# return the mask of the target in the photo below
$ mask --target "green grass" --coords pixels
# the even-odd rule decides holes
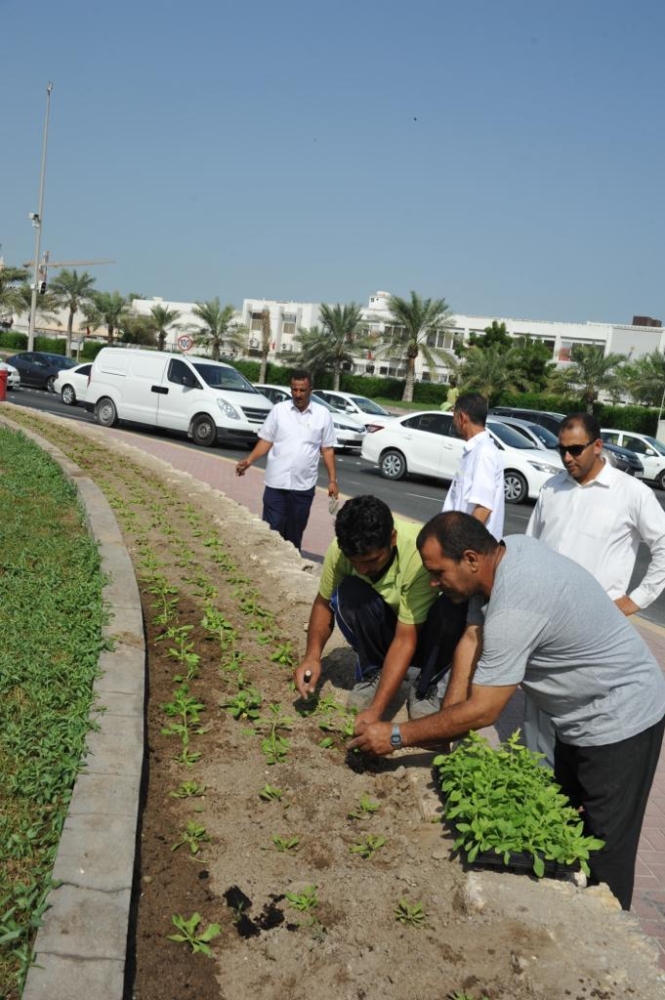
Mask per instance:
[[[74,487],[66,480],[59,467],[25,436],[0,427],[0,855],[0,998],[20,990],[28,967],[32,939],[48,892],[50,875],[73,784],[80,765],[99,654],[102,647],[101,627],[104,619],[101,596],[102,582],[97,549],[87,533]]]

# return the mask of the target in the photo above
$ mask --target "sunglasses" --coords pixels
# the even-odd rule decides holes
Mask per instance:
[[[558,450],[562,458],[567,454],[574,458],[579,457],[590,445],[594,444],[597,439],[593,439],[585,444],[572,445],[566,446],[562,445],[558,445]]]

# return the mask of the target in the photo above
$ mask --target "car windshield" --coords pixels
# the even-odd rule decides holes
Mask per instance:
[[[368,398],[354,395],[351,398],[354,403],[364,412],[371,414],[385,416],[391,416],[388,412],[378,404]]]
[[[488,421],[487,426],[492,432],[501,442],[509,447],[520,449],[528,449],[533,448],[533,444],[526,438],[512,427],[493,421]]]
[[[558,439],[556,435],[552,433],[549,429],[541,425],[529,423],[528,428],[541,442],[546,448],[556,449],[558,446]],[[520,428],[515,427],[513,428],[519,431]]]
[[[648,435],[644,435],[643,437],[646,442],[660,455],[665,455],[665,447],[663,443]]]
[[[193,366],[202,379],[212,388],[230,390],[258,395],[257,390],[236,369],[229,367],[228,368],[202,362],[193,362]]]
[[[312,402],[321,405],[326,409],[331,412],[335,413],[339,413],[340,411],[325,400],[313,394],[312,393],[311,400]]]
[[[64,369],[68,369],[77,366],[79,362],[75,359],[56,354],[44,353],[44,357],[46,361],[54,365],[57,365]]]

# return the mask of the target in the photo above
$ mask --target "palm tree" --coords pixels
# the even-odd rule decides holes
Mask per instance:
[[[231,304],[222,307],[219,298],[197,303],[191,312],[204,323],[204,328],[195,334],[195,343],[210,347],[212,360],[219,360],[224,342],[228,343],[232,352],[243,350],[245,342],[245,329],[233,321],[235,310]]]
[[[421,352],[430,372],[434,373],[437,359],[449,365],[450,354],[442,348],[437,348],[430,343],[430,334],[447,329],[451,315],[445,299],[433,300],[429,298],[424,299],[412,290],[410,301],[396,296],[391,296],[389,303],[393,324],[386,339],[377,347],[375,354],[394,357],[406,363],[406,380],[402,399],[409,402],[413,400],[413,391],[415,379],[415,362]]]
[[[665,385],[665,357],[660,351],[655,350],[623,366],[616,375],[620,390],[627,392],[638,403],[649,406],[659,406],[663,396],[663,389]]]
[[[84,310],[94,296],[93,286],[96,280],[87,272],[83,272],[79,275],[76,270],[63,269],[57,277],[51,282],[49,292],[50,299],[55,307],[68,309],[66,353],[67,357],[71,357],[71,345],[74,317],[77,311]]]
[[[15,314],[20,315],[30,307],[31,289],[27,282],[28,270],[12,267],[0,267],[0,317],[9,319]]]
[[[598,391],[611,385],[617,374],[616,370],[626,361],[625,356],[620,354],[611,354],[604,356],[603,348],[595,345],[574,345],[571,354],[572,364],[559,376],[566,387],[582,391],[582,398],[588,413],[593,413],[593,404],[598,395]]]
[[[107,292],[96,291],[91,294],[91,302],[86,312],[86,324],[93,326],[106,326],[109,345],[113,344],[116,333],[120,330],[129,306],[129,300],[117,291]]]
[[[466,349],[461,363],[457,364],[456,378],[463,391],[475,391],[481,393],[490,401],[504,391],[517,391],[517,374],[514,364],[516,359],[513,353],[514,349],[505,350],[500,344],[495,344],[483,350],[478,346],[472,346]]]
[[[347,305],[337,304],[333,306],[325,304],[320,307],[321,327],[316,326],[309,330],[300,330],[296,336],[301,344],[301,357],[303,365],[315,372],[333,370],[333,389],[339,391],[342,365],[351,362],[353,357],[353,348],[358,346],[362,313],[362,308],[353,302]]]
[[[158,350],[163,352],[167,333],[167,327],[175,325],[182,314],[177,310],[172,310],[167,307],[156,305],[151,308],[150,312],[158,338]]]
[[[269,308],[265,306],[261,315],[261,357],[259,382],[264,383],[266,379],[267,366],[271,340],[271,325]]]

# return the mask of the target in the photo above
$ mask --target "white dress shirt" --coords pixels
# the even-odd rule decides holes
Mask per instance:
[[[310,403],[304,411],[298,410],[292,400],[286,400],[273,407],[258,433],[259,437],[273,444],[268,454],[264,485],[277,489],[305,491],[315,486],[317,481],[319,456],[322,448],[335,446],[336,438],[331,413],[325,407]]]
[[[503,534],[505,509],[504,482],[504,472],[500,454],[487,431],[482,431],[465,442],[460,466],[450,486],[443,505],[443,511],[455,510],[471,514],[477,505],[487,508],[491,512],[485,526],[496,539],[500,540]]]
[[[540,539],[558,552],[567,556],[588,570],[599,582],[612,600],[627,594],[640,543],[644,541],[650,549],[651,561],[643,580],[628,597],[641,608],[645,608],[657,598],[665,587],[665,513],[651,489],[635,478],[615,469],[605,462],[599,474],[589,482],[580,484],[566,472],[559,473],[544,484],[525,533]]]

